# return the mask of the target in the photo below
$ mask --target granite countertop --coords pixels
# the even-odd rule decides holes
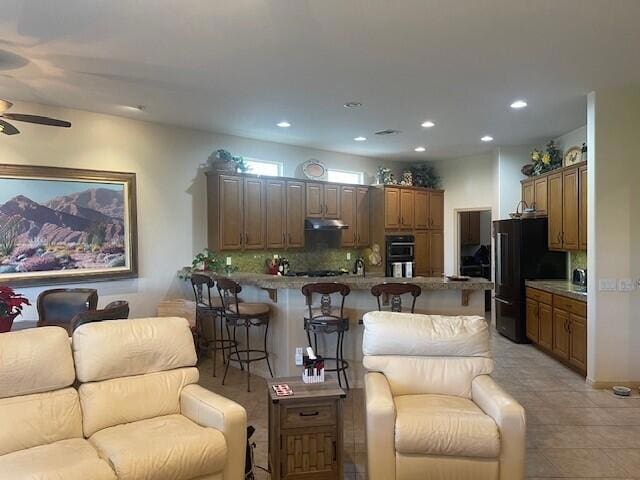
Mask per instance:
[[[402,278],[385,277],[380,274],[369,274],[364,277],[348,274],[335,277],[294,277],[242,272],[236,272],[225,276],[243,285],[251,285],[267,289],[298,289],[307,283],[322,282],[336,282],[343,283],[355,290],[367,290],[377,284],[385,282],[394,283],[412,283],[418,285],[424,290],[492,290],[493,282],[477,277],[473,277],[467,281],[451,281],[441,277],[424,277]]]
[[[564,296],[580,301],[587,302],[587,292],[585,287],[576,286],[567,280],[526,280],[525,285],[529,287]]]

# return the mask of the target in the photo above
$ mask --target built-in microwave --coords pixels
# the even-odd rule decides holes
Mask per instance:
[[[385,250],[386,256],[385,275],[389,277],[393,276],[393,264],[396,263],[414,262],[415,239],[413,235],[391,235],[385,237]]]

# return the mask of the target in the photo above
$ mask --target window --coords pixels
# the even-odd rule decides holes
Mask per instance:
[[[363,172],[356,172],[337,170],[328,169],[328,181],[336,183],[359,184],[363,183]]]
[[[245,158],[245,162],[249,168],[248,173],[259,175],[277,176],[281,176],[282,172],[282,163],[262,160],[250,159]]]

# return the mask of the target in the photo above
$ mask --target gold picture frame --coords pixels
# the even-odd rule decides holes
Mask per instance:
[[[104,281],[138,277],[136,174],[130,173],[40,166],[0,164],[0,284],[29,286]]]

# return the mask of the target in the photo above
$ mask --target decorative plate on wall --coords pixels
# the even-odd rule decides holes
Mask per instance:
[[[302,164],[302,170],[304,174],[308,179],[313,180],[327,180],[327,170],[324,164],[318,160],[314,159],[310,159]]]
[[[564,157],[563,166],[569,166],[573,165],[582,161],[582,151],[581,147],[577,146],[573,146],[565,152]]]

